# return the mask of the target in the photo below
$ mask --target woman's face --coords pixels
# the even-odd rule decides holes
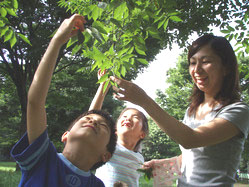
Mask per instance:
[[[190,58],[189,72],[193,80],[193,81],[200,90],[213,97],[219,92],[221,88],[223,83],[224,77],[226,75],[226,71],[224,66],[222,64],[221,58],[213,52],[212,48],[208,45],[205,45],[196,53]]]
[[[144,138],[145,134],[142,129],[143,125],[142,116],[140,112],[138,110],[134,109],[127,109],[118,120],[117,123],[117,135],[128,136],[131,138],[138,139]]]

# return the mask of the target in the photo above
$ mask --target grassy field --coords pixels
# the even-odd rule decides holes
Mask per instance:
[[[15,162],[0,162],[0,187],[14,187],[18,186],[21,177],[21,173],[20,171],[16,172],[15,170],[16,164]],[[153,187],[153,179],[149,180],[151,181],[147,181],[142,177],[140,177],[140,186],[143,187]],[[248,184],[241,184],[237,183],[236,185],[235,183],[235,187],[244,187],[248,185],[249,186]]]
[[[0,187],[14,187],[18,186],[21,177],[21,173],[20,171],[16,172],[16,163],[14,162],[0,162]],[[152,178],[148,183],[142,176],[140,179],[140,186],[143,187],[153,187],[153,182]]]
[[[16,166],[15,162],[0,162],[0,186],[3,187],[14,187],[18,186],[21,177],[21,173],[20,171],[16,172],[15,170],[16,170],[15,166]]]

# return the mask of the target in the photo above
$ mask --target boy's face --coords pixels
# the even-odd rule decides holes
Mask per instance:
[[[66,139],[67,143],[73,144],[82,145],[83,149],[89,147],[89,151],[94,152],[94,154],[101,154],[107,151],[107,144],[109,143],[111,131],[108,123],[105,118],[97,114],[89,114],[79,119],[74,125],[68,134]]]

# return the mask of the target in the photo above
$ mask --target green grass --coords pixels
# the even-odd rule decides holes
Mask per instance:
[[[144,187],[153,187],[153,179],[151,179],[148,181],[145,180],[143,176],[141,176],[139,182],[139,186]]]
[[[15,171],[16,169],[16,163],[14,162],[0,162],[0,186],[3,187],[14,187],[18,186],[21,176],[21,172],[19,171]]]
[[[19,182],[21,178],[21,172],[19,171],[15,171],[16,169],[16,163],[14,162],[0,162],[0,187],[14,187],[18,186]],[[146,181],[142,175],[140,178],[140,179],[139,183],[141,187],[153,187],[153,179]]]

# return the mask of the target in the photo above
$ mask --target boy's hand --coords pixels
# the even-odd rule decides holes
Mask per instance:
[[[100,68],[98,71],[98,80],[104,75],[106,74],[106,70],[103,70],[103,72]]]
[[[86,21],[84,17],[78,14],[75,14],[69,18],[64,20],[61,25],[58,29],[56,33],[53,38],[53,40],[57,43],[61,45],[65,44],[71,37],[77,35],[78,31],[78,30],[83,31],[84,31],[84,25],[86,22]]]

